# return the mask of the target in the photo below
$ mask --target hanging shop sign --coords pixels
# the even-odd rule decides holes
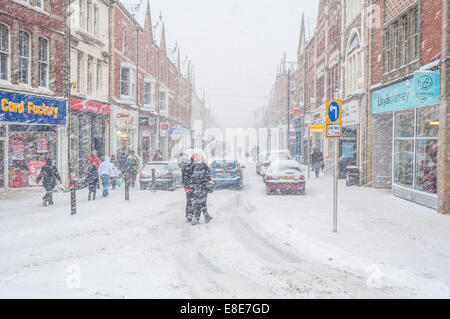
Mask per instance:
[[[66,124],[66,103],[64,100],[47,98],[30,95],[16,94],[16,93],[0,91],[0,121],[9,122],[13,122],[33,124],[39,124],[62,125]]]
[[[439,103],[439,82],[440,70],[430,72],[415,72],[413,78],[405,81],[400,82],[373,92],[372,93],[372,114],[376,114],[393,111],[397,111],[422,106],[433,105]]]
[[[310,132],[314,132],[318,133],[323,132],[324,128],[324,125],[323,125],[314,124],[310,125]]]
[[[342,111],[342,117],[343,126],[358,125],[360,121],[360,104],[359,100],[354,100],[343,104]]]
[[[95,113],[97,114],[110,115],[110,105],[99,103],[94,101],[90,101],[78,99],[76,98],[72,98],[71,101],[71,109],[81,111]]]
[[[294,118],[300,117],[300,108],[294,108],[293,110],[293,114]]]

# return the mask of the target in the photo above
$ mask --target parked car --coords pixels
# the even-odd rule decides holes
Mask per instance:
[[[211,175],[211,179],[213,180],[215,187],[234,187],[237,189],[242,189],[243,185],[243,174],[242,170],[246,166],[241,166],[238,161],[234,160],[214,160],[211,165],[210,169]]]
[[[302,193],[303,195],[305,192],[305,178],[301,167],[297,161],[293,160],[278,160],[272,162],[269,168],[266,173],[266,190],[267,196],[276,192]]]
[[[256,173],[259,175],[261,175],[261,168],[264,164],[267,159],[269,155],[269,153],[260,153],[257,159],[256,166]]]
[[[260,175],[263,177],[263,181],[265,181],[265,178],[266,172],[270,166],[273,161],[288,160],[292,160],[292,159],[289,153],[282,152],[278,151],[273,151],[275,152],[271,152],[269,156],[267,158],[264,163],[261,167]]]
[[[151,186],[152,188],[163,189],[174,191],[177,187],[181,186],[182,178],[181,170],[176,162],[160,161],[156,162],[151,162],[145,165],[140,174],[140,189],[142,190],[146,189]],[[155,171],[155,183],[153,186],[152,183],[153,179],[152,174],[153,168]]]

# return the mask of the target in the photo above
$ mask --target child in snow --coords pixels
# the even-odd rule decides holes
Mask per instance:
[[[91,164],[93,165],[89,166],[86,179],[87,179],[87,182],[89,191],[88,196],[88,200],[91,200],[91,193],[93,196],[93,200],[95,200],[96,194],[96,189],[100,187],[100,183],[99,185],[100,180],[96,164]]]

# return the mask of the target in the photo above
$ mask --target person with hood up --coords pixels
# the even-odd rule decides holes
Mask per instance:
[[[113,174],[112,169],[112,165],[110,162],[110,158],[106,156],[105,156],[104,160],[100,165],[98,172],[101,179],[102,186],[103,188],[103,192],[102,196],[106,198],[109,194],[108,191],[108,187],[111,175]]]
[[[193,189],[194,187],[192,179],[193,171],[195,165],[194,162],[194,158],[192,157],[189,162],[182,163],[182,184],[184,188],[186,196],[186,207],[185,212],[186,222],[191,223],[192,221],[194,210],[194,193]]]
[[[155,152],[153,157],[153,161],[161,161],[163,160],[163,156],[161,151],[158,148]]]
[[[87,181],[89,193],[88,194],[88,200],[91,200],[91,193],[93,197],[93,200],[95,200],[96,194],[96,189],[100,187],[99,182],[100,184],[100,180],[98,170],[96,164],[91,164],[93,165],[89,166],[86,179]]]
[[[61,178],[57,170],[56,166],[53,165],[51,157],[46,159],[46,164],[42,167],[37,179],[37,184],[42,180],[43,187],[45,188],[46,192],[43,198],[43,205],[45,206],[54,204],[52,194],[52,192],[55,187],[57,183],[57,179],[61,184],[62,182]]]
[[[116,184],[117,186],[117,181],[119,176],[118,169],[114,163],[112,161],[111,163],[112,167],[111,184],[113,190],[115,190]]]
[[[197,225],[202,214],[202,212],[205,220],[205,223],[209,223],[212,218],[208,213],[207,208],[207,194],[213,191],[213,182],[210,175],[210,170],[206,163],[203,160],[200,154],[193,154],[192,157],[194,163],[193,164],[192,175],[191,180],[193,188],[193,208],[192,225]]]
[[[311,155],[311,161],[316,178],[318,178],[320,170],[323,166],[323,155],[319,148],[317,147],[315,147],[312,154]]]
[[[134,150],[130,150],[129,154],[127,158],[127,170],[129,174],[131,181],[131,185],[134,189],[136,181],[137,177],[137,173],[139,169],[140,165],[140,161]]]
[[[92,156],[89,162],[89,166],[93,165],[94,163],[98,169],[99,168],[100,162],[98,156],[98,154],[96,150],[95,149],[92,153]]]

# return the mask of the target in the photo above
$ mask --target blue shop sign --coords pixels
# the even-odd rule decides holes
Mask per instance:
[[[0,91],[0,121],[36,124],[62,125],[66,124],[66,104],[65,100],[55,99],[30,95],[25,95],[8,92]]]
[[[386,112],[403,110],[417,107],[438,104],[439,102],[439,85],[440,69],[432,72],[415,72],[412,79],[398,83],[382,89],[372,92],[372,114],[377,114]]]

